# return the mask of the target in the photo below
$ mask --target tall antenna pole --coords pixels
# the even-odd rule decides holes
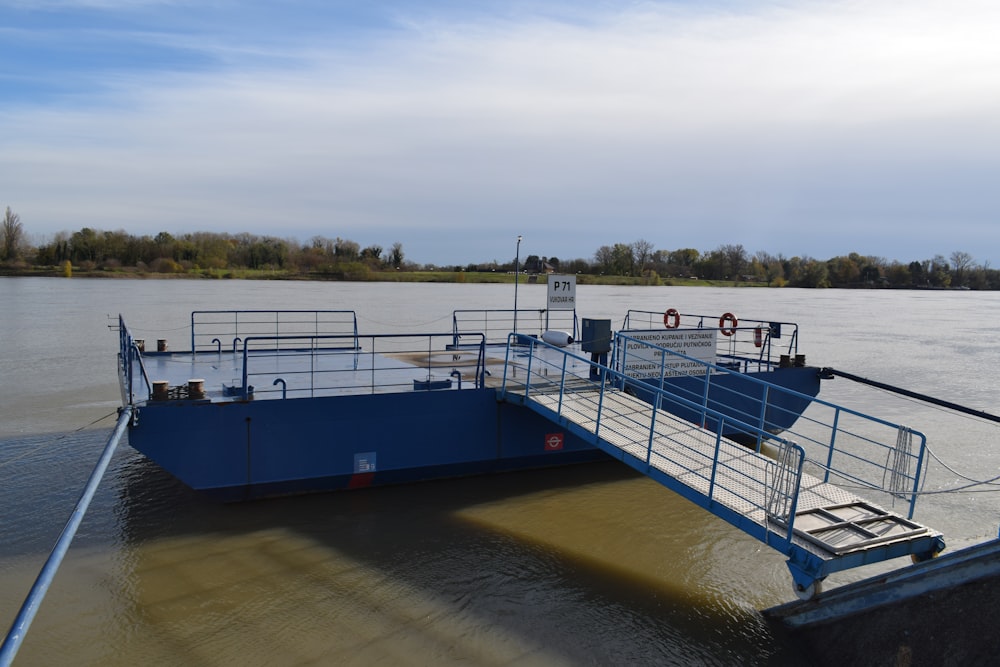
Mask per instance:
[[[514,315],[513,330],[516,335],[517,332],[517,321],[518,297],[519,259],[519,250],[522,239],[522,235],[518,235],[517,240],[515,264],[515,277],[514,300]]]

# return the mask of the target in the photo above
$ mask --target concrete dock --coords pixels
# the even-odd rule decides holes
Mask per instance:
[[[1000,634],[997,630],[997,614],[1000,609],[1000,540],[993,540],[822,593],[812,600],[794,602],[766,610],[763,615],[773,622],[781,624],[812,649],[819,664],[839,667],[846,664],[902,667],[926,665],[996,665],[1000,659]]]

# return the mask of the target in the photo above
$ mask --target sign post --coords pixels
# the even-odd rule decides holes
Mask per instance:
[[[575,310],[576,305],[575,301],[576,293],[576,275],[564,275],[552,274],[548,277],[547,286],[548,284],[547,307],[550,310]]]

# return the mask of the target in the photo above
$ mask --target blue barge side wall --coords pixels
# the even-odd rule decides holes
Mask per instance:
[[[409,482],[440,477],[476,474],[597,460],[605,454],[525,407],[498,402],[495,389],[477,389],[235,402],[168,401],[147,403],[129,434],[131,445],[190,487],[233,500],[303,492]],[[178,439],[178,432],[192,434],[191,440]]]

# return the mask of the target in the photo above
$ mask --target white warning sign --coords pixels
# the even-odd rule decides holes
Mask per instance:
[[[634,377],[659,377],[662,373],[667,377],[706,373],[706,367],[703,362],[711,364],[715,363],[716,353],[717,328],[692,330],[636,331],[625,331],[619,332],[633,340],[624,341],[624,373]],[[663,348],[676,354],[671,354],[658,348]],[[694,359],[687,359],[677,355],[684,355]]]

